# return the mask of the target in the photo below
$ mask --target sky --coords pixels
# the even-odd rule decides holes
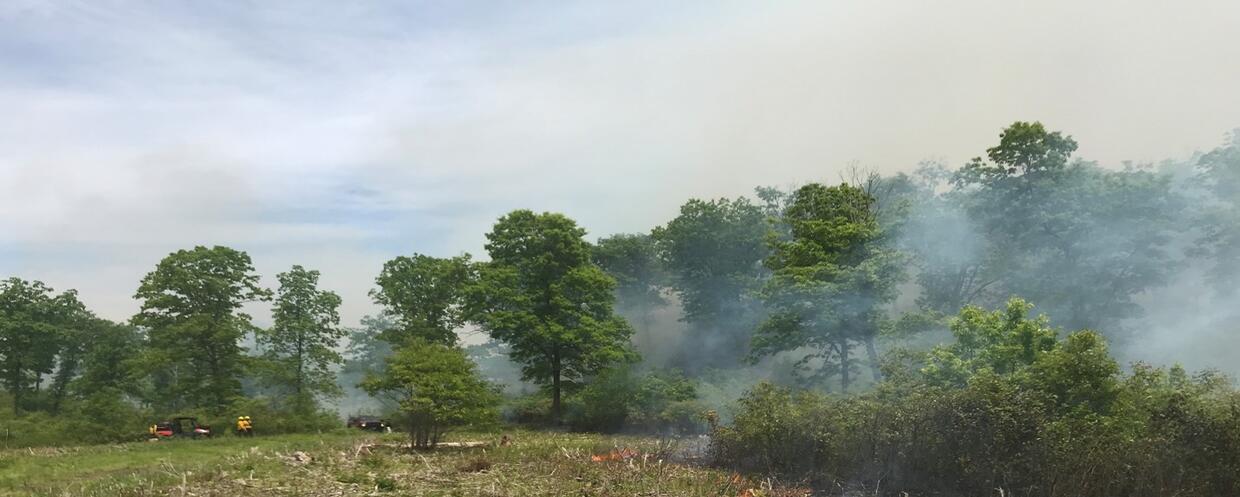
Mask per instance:
[[[1039,120],[1077,138],[1080,156],[1111,166],[1180,157],[1217,146],[1240,121],[1240,1],[962,1],[600,2],[157,2],[5,0],[0,10],[0,275],[43,280],[58,290],[74,288],[97,315],[123,321],[139,308],[132,296],[141,277],[169,252],[198,245],[225,245],[249,252],[268,286],[294,263],[322,271],[322,285],[341,294],[346,325],[376,311],[367,294],[384,260],[417,252],[440,256],[482,252],[483,236],[497,217],[516,208],[564,212],[587,228],[591,239],[617,232],[645,231],[670,219],[686,198],[746,195],[756,186],[837,180],[854,165],[886,173],[911,170],[923,159],[958,165],[996,143],[999,129],[1016,120]]]

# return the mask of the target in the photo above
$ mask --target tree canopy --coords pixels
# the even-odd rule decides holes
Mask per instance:
[[[199,246],[192,249],[174,252],[159,262],[154,270],[143,278],[135,297],[141,301],[141,309],[132,321],[147,330],[149,341],[148,357],[157,388],[161,393],[158,402],[170,408],[197,407],[220,410],[241,395],[241,380],[245,367],[240,339],[256,330],[249,315],[239,310],[247,302],[269,300],[271,292],[260,285],[249,255],[221,245],[210,248]]]
[[[583,238],[586,232],[562,214],[518,210],[501,217],[487,236],[490,261],[480,267],[477,283],[470,290],[470,319],[496,340],[509,344],[511,358],[521,364],[523,378],[550,387],[553,417],[559,418],[563,389],[613,363],[631,360],[634,356],[629,346],[631,327],[613,311],[615,280],[590,261],[590,248]]]

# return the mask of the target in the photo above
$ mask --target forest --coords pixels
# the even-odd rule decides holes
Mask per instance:
[[[73,290],[15,277],[0,281],[0,441],[6,448],[139,441],[153,420],[188,414],[226,428],[237,415],[252,416],[262,434],[340,430],[345,415],[372,414],[389,418],[417,449],[432,449],[452,430],[515,425],[544,430],[707,437],[710,465],[826,488],[860,488],[925,495],[971,495],[999,488],[1006,496],[1240,495],[1240,396],[1227,369],[1240,343],[1233,324],[1240,315],[1240,129],[1214,149],[1154,164],[1102,165],[1076,156],[1078,144],[1069,132],[1019,120],[1000,131],[993,145],[965,164],[922,163],[907,173],[884,175],[853,167],[833,178],[790,186],[756,185],[752,197],[687,199],[674,217],[646,232],[592,236],[567,213],[514,210],[494,221],[482,254],[398,255],[379,267],[369,296],[382,311],[351,327],[340,319],[341,296],[319,283],[322,268],[291,267],[277,275],[278,288],[264,288],[247,252],[227,246],[198,246],[172,252],[134,280],[140,311],[124,323],[98,318]],[[1188,364],[1162,363],[1168,343],[1193,354]],[[270,309],[270,326],[255,325],[254,308]]]

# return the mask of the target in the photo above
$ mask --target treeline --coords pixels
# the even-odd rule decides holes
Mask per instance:
[[[247,254],[227,247],[199,247],[170,254],[142,279],[135,295],[142,308],[127,324],[109,323],[90,314],[71,291],[59,294],[37,282],[9,279],[0,293],[0,375],[18,421],[74,415],[101,426],[143,426],[153,416],[189,412],[216,419],[241,413],[268,420],[267,429],[313,429],[338,424],[323,403],[358,385],[398,414],[418,445],[431,445],[451,426],[492,421],[501,409],[513,420],[604,430],[631,428],[682,431],[702,430],[705,409],[723,406],[762,378],[815,391],[850,392],[887,383],[883,357],[910,356],[950,337],[951,317],[967,306],[996,307],[1019,295],[1050,316],[1048,326],[1095,330],[1114,341],[1137,341],[1150,294],[1176,281],[1209,281],[1209,312],[1228,313],[1240,241],[1240,140],[1188,160],[1113,170],[1073,157],[1077,142],[1038,123],[1017,122],[1003,131],[996,146],[956,170],[928,163],[913,173],[885,177],[856,171],[834,184],[812,183],[789,189],[759,188],[754,198],[688,200],[674,219],[645,233],[611,235],[589,244],[584,230],[564,215],[517,210],[500,218],[487,235],[486,258],[399,256],[382,266],[370,296],[384,311],[351,331],[339,323],[340,296],[318,287],[318,272],[296,266],[278,276],[279,289],[263,289]],[[494,382],[525,382],[540,389],[536,395],[502,401]],[[242,309],[257,302],[271,305],[273,326],[260,329]],[[463,348],[456,333],[467,326],[485,333],[490,342]],[[505,366],[518,378],[501,378]]]
[[[914,173],[885,176],[852,170],[837,184],[812,183],[790,189],[758,188],[755,198],[690,200],[675,219],[646,233],[603,237],[595,247],[596,261],[618,280],[617,309],[634,324],[637,347],[655,364],[710,378],[712,369],[735,369],[744,364],[764,364],[764,373],[815,388],[846,391],[881,380],[881,354],[897,346],[927,346],[948,338],[949,318],[966,306],[1000,307],[1013,295],[1031,301],[1059,327],[1096,330],[1130,350],[1140,351],[1143,339],[1193,338],[1190,327],[1224,325],[1236,307],[1235,280],[1240,271],[1240,135],[1217,149],[1185,160],[1110,169],[1074,157],[1075,139],[1035,123],[1018,122],[1002,131],[997,145],[955,170],[936,163],[922,164]],[[1177,326],[1155,329],[1149,324],[1152,316]]]
[[[335,416],[319,410],[318,399],[340,393],[332,368],[344,359],[335,349],[346,331],[339,326],[339,296],[316,287],[320,273],[297,266],[277,276],[281,286],[274,293],[260,286],[248,255],[226,247],[199,247],[170,254],[142,279],[135,295],[142,310],[127,323],[115,323],[96,317],[78,300],[74,290],[58,293],[41,282],[11,278],[0,283],[0,362],[12,417],[3,424],[6,444],[53,444],[134,439],[156,420],[171,415],[194,415],[214,425],[217,433],[227,431],[236,415],[258,416],[261,428],[269,432],[327,429],[338,426]],[[255,327],[241,306],[251,302],[271,302],[274,321],[270,328]],[[242,345],[247,338],[255,345],[251,354]]]

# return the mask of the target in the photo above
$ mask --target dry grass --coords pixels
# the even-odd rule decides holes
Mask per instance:
[[[92,459],[81,459],[82,451],[32,455],[72,466],[99,461],[99,450],[121,459],[152,450],[163,450],[166,458],[137,457],[147,462],[140,466],[101,471],[79,466],[80,472],[60,473],[44,481],[11,486],[9,495],[180,496],[445,496],[674,496],[805,495],[777,489],[716,470],[683,463],[682,445],[644,438],[552,433],[516,432],[510,445],[499,445],[499,435],[463,435],[454,438],[458,442],[482,441],[481,445],[464,443],[427,452],[409,452],[397,436],[273,437],[253,442],[205,442],[212,445],[186,443],[173,447],[121,446],[93,451]],[[174,463],[174,455],[197,460],[196,464]]]

